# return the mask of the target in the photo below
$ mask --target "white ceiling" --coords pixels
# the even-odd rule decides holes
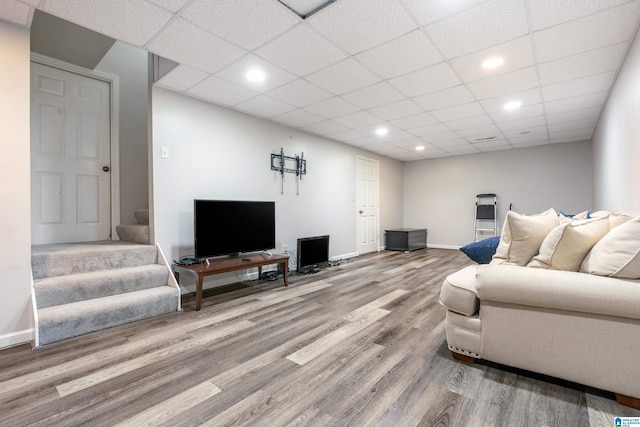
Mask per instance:
[[[314,13],[325,1],[279,0],[1,0],[0,19],[29,27],[36,8],[161,56],[181,64],[156,83],[162,87],[272,121],[404,161],[590,139],[618,71],[639,25],[640,0],[336,0]],[[263,83],[250,83],[244,75],[251,68],[261,68],[267,76]],[[492,70],[482,69],[482,61],[498,55],[504,57],[504,65]],[[502,107],[509,101],[521,101],[522,108],[506,111]],[[389,133],[379,137],[374,131],[383,125]]]

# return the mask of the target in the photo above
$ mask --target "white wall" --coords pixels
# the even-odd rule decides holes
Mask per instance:
[[[275,200],[276,204],[276,248],[279,252],[282,244],[286,244],[292,249],[296,248],[297,238],[325,234],[330,234],[330,256],[340,258],[357,254],[356,217],[356,155],[363,155],[380,161],[381,230],[402,226],[402,163],[366,152],[349,146],[311,135],[159,88],[153,87],[153,217],[156,241],[171,260],[193,253],[193,199]],[[303,153],[307,163],[307,172],[300,184],[300,194],[296,195],[295,174],[285,174],[285,189],[282,195],[280,174],[270,170],[270,153],[279,153],[280,147],[284,148],[285,155],[292,156]],[[161,159],[161,147],[169,147],[170,159]]]
[[[404,227],[428,227],[428,245],[434,247],[459,247],[473,240],[475,195],[482,193],[495,193],[498,197],[498,234],[511,202],[514,211],[525,213],[537,213],[552,207],[570,214],[592,209],[592,150],[590,142],[580,142],[540,146],[412,162],[407,163],[404,168]]]
[[[121,42],[116,42],[95,69],[119,76],[119,147],[120,177],[120,224],[136,224],[134,213],[136,209],[148,209],[149,205],[148,134],[148,53],[141,49],[133,47]]]
[[[594,205],[599,209],[640,215],[640,51],[640,36],[637,34],[633,42],[610,95],[595,132],[593,140],[594,150]]]
[[[30,81],[30,39],[29,30],[0,21],[0,56],[2,64],[0,68],[0,115],[2,122],[0,129],[0,145],[3,156],[0,156],[0,198],[2,205],[0,220],[0,269],[1,273],[0,288],[0,348],[31,341],[33,336],[32,311],[30,299],[31,274],[30,189]]]

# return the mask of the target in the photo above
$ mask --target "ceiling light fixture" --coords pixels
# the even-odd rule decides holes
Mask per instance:
[[[375,135],[383,136],[387,134],[388,134],[388,129],[383,127],[379,127],[381,128],[376,129],[375,133],[377,134]]]
[[[504,107],[505,110],[514,110],[519,108],[522,106],[522,102],[518,101],[512,101],[505,104]]]
[[[487,60],[482,63],[482,67],[486,69],[492,69],[500,66],[504,63],[504,59],[501,57],[495,57]]]
[[[421,145],[419,145],[415,147],[415,150],[418,151],[423,151],[425,148],[425,146]]]
[[[247,72],[246,77],[249,81],[256,83],[259,83],[264,81],[266,77],[265,73],[262,71],[258,69],[252,69]]]

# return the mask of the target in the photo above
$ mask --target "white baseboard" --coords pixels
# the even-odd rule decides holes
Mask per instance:
[[[2,349],[33,342],[34,336],[34,332],[33,328],[14,332],[13,333],[2,335],[0,335],[0,349]]]
[[[429,248],[443,249],[454,250],[459,250],[461,246],[449,245],[429,244],[426,246]]]
[[[359,256],[360,255],[356,252],[352,252],[354,253],[349,253],[335,256],[328,258],[332,261],[339,261],[339,260],[351,258]]]

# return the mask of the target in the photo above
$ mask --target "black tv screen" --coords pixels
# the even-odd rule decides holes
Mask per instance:
[[[328,265],[329,253],[329,235],[323,235],[325,236],[320,236],[301,238],[297,239],[297,270],[300,272],[307,272],[312,269]]]
[[[194,237],[195,255],[197,259],[223,255],[234,255],[271,249],[275,248],[275,201],[241,201],[201,200],[195,199],[194,204]]]

